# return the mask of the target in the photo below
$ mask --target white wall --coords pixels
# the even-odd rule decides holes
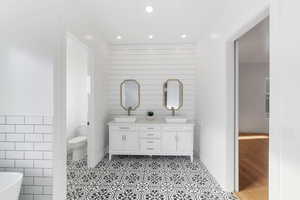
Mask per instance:
[[[115,45],[110,47],[110,65],[108,77],[109,89],[109,114],[113,115],[126,114],[126,111],[121,108],[120,103],[120,84],[126,79],[136,79],[139,83],[141,87],[141,100],[140,107],[132,113],[145,116],[147,110],[153,110],[157,116],[164,115],[170,115],[171,111],[166,110],[163,105],[163,83],[169,79],[178,79],[182,81],[184,89],[183,107],[177,112],[180,114],[185,115],[191,119],[194,119],[195,109],[194,110],[195,96],[195,73],[196,69],[195,50],[195,45]]]
[[[108,86],[107,82],[108,80],[107,76],[108,48],[106,43],[100,40],[98,41],[93,53],[94,59],[93,58],[94,66],[94,82],[92,86],[94,93],[94,122],[96,123],[91,125],[94,130],[94,134],[92,136],[89,140],[89,152],[93,152],[87,156],[93,156],[90,166],[94,166],[104,157],[106,148],[108,143],[108,133],[107,126],[108,118],[107,120],[108,114],[108,103],[107,99],[108,93]]]
[[[239,129],[240,133],[269,133],[269,120],[265,112],[266,77],[269,77],[269,63],[240,63],[239,68]]]
[[[208,168],[208,169],[224,189],[230,191],[234,191],[234,99],[234,70],[232,62],[234,55],[233,42],[232,37],[239,37],[242,35],[236,35],[237,32],[242,32],[245,24],[252,20],[252,18],[263,12],[268,4],[268,0],[263,1],[259,0],[253,1],[233,1],[228,1],[228,6],[224,8],[225,15],[221,18],[219,22],[213,25],[215,32],[219,34],[220,38],[215,38],[203,37],[198,44],[198,52],[197,91],[197,113],[196,117],[199,124],[198,134],[200,135],[199,144],[200,148],[199,152],[200,158]],[[232,45],[229,49],[228,40]]]
[[[52,31],[52,27],[44,27],[41,25],[41,21],[36,19],[32,19],[28,22],[14,27],[7,28],[11,31],[1,31],[0,64],[0,113],[7,115],[52,115],[52,107],[53,90],[52,92],[53,77],[52,73],[54,61],[53,58],[55,44],[54,40],[56,36],[55,34],[51,35]],[[52,19],[44,19],[45,22],[52,23]],[[38,26],[43,27],[43,31],[38,28]]]
[[[88,65],[88,48],[80,41],[76,38],[70,34],[67,34],[67,51],[66,55],[67,77],[67,139],[71,138],[79,134],[78,129],[80,126],[85,125],[88,120],[88,93],[87,89]]]
[[[48,4],[46,2],[33,4],[29,1],[20,2],[16,1],[3,2],[0,11],[1,15],[0,60],[0,96],[1,134],[6,134],[6,140],[1,143],[1,151],[5,151],[5,158],[1,158],[1,167],[4,167],[6,171],[24,171],[24,177],[22,195],[22,199],[34,199],[39,200],[52,198],[52,163],[52,145],[52,130],[53,100],[53,70],[58,60],[57,56],[61,45],[60,40],[62,36],[62,26],[59,13],[56,8],[61,7],[55,0]],[[53,141],[57,141],[57,137],[53,137]]]
[[[208,169],[217,180],[221,186],[226,187],[228,178],[227,168],[226,141],[226,98],[226,85],[225,83],[226,79],[225,75],[226,73],[224,65],[224,56],[223,52],[225,48],[219,40],[215,41],[205,40],[200,42],[198,46],[199,63],[197,74],[197,102],[196,106],[197,110],[197,117],[199,137],[199,153],[201,161],[206,165]]]
[[[299,76],[300,72],[299,47],[300,39],[299,41],[300,28],[297,24],[297,21],[300,17],[299,9],[300,5],[299,1],[293,0],[273,0],[271,7],[271,57],[270,64],[271,92],[270,145],[270,199],[274,200],[299,199],[299,189],[298,185],[300,177],[300,156],[299,152],[300,138],[299,114],[300,110],[300,100],[299,89],[300,81]]]

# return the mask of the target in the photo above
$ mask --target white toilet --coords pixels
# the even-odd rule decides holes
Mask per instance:
[[[77,161],[82,159],[86,156],[87,148],[87,140],[86,131],[87,127],[83,127],[83,126],[79,128],[79,131],[80,135],[73,138],[68,141],[69,150],[71,151],[72,155],[72,159],[73,161]]]

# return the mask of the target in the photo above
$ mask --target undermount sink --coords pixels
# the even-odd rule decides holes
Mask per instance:
[[[114,120],[116,122],[125,122],[123,123],[128,122],[130,123],[131,122],[132,123],[136,121],[136,117],[134,116],[117,116],[119,117],[115,117]]]
[[[166,122],[169,123],[183,123],[187,122],[187,119],[183,117],[177,116],[168,116],[170,117],[165,117]]]

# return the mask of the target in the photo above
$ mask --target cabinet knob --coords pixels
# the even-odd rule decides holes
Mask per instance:
[[[123,130],[128,130],[130,128],[128,127],[118,127]]]

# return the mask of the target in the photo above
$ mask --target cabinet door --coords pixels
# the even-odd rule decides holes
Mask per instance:
[[[109,142],[109,146],[110,150],[118,151],[123,150],[124,150],[126,134],[125,134],[121,132],[110,132]]]
[[[193,151],[193,137],[192,132],[177,132],[177,152],[182,153],[188,153]]]
[[[161,134],[161,145],[162,153],[175,153],[176,151],[176,139],[177,135],[176,132],[168,131],[166,131]]]
[[[138,151],[138,136],[137,132],[129,132],[125,134],[125,143],[124,150],[129,151]]]

